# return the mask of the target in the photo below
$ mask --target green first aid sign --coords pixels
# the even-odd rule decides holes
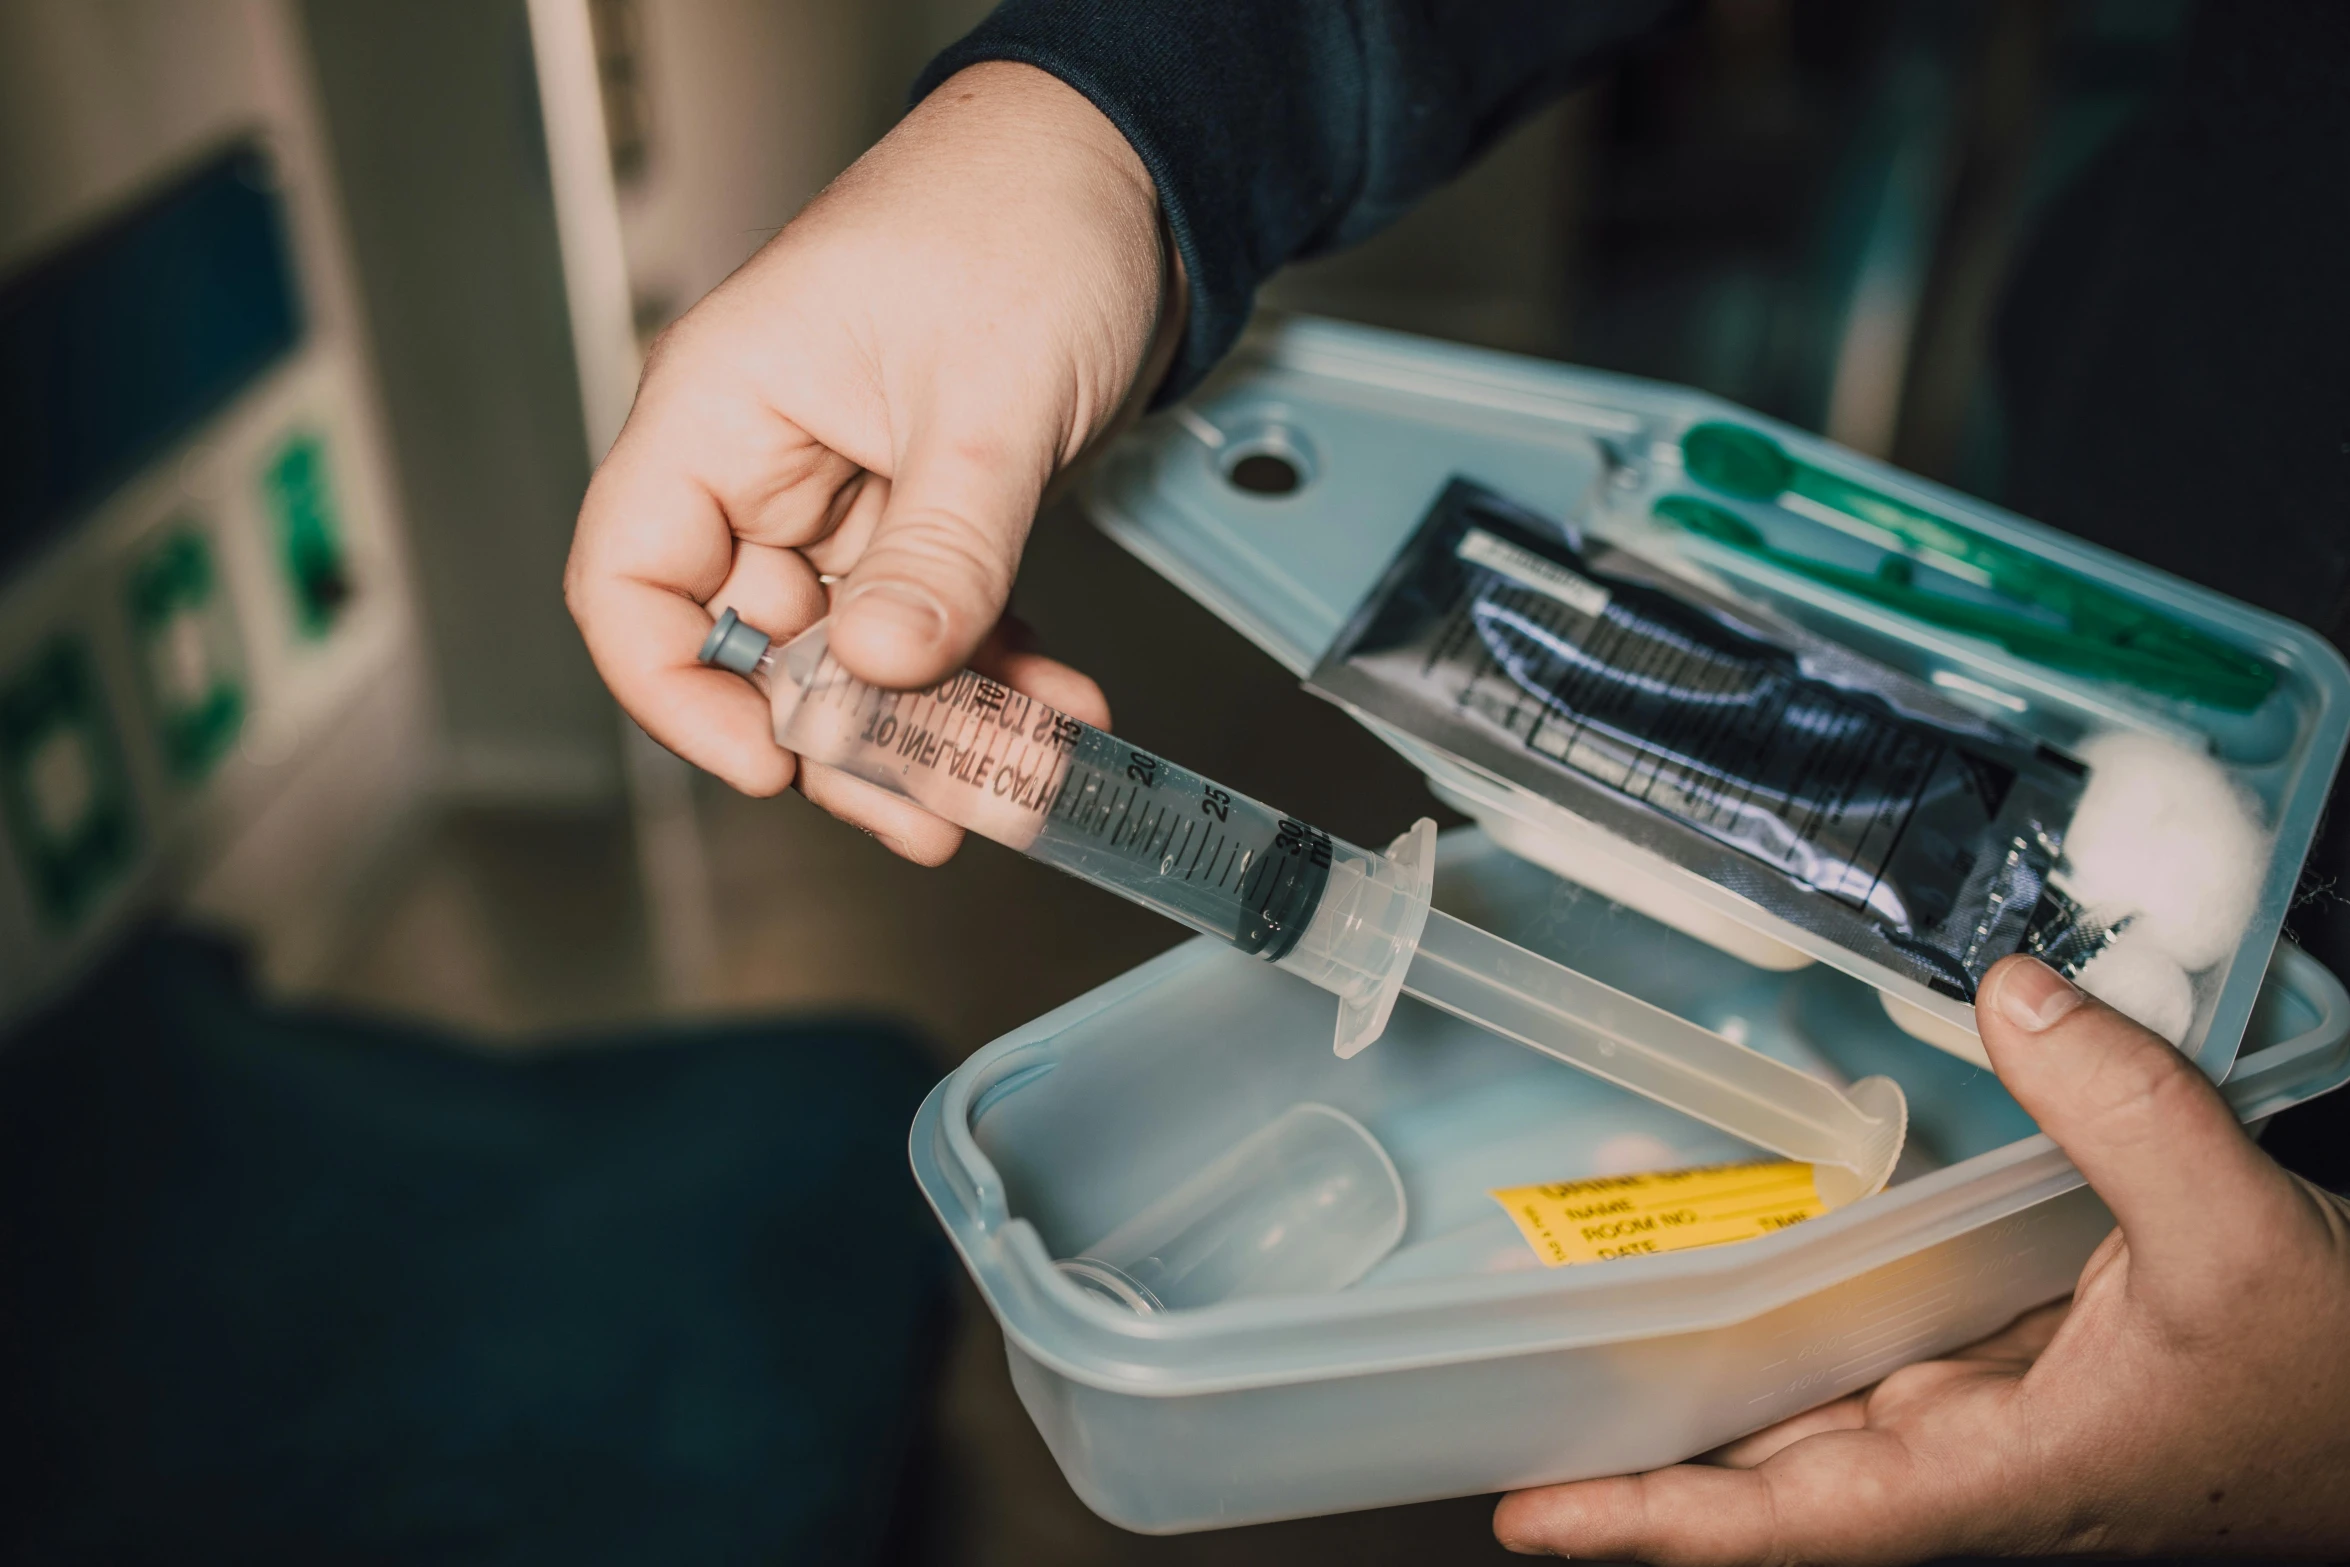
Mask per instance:
[[[281,566],[292,598],[296,628],[306,639],[319,640],[330,634],[354,590],[331,486],[323,441],[315,432],[301,431],[289,436],[265,466],[264,488],[275,524]]]
[[[236,739],[246,711],[242,660],[230,601],[220,582],[209,537],[197,523],[185,519],[165,529],[134,556],[125,583],[126,609],[157,745],[175,779],[193,784],[205,778]]]
[[[67,930],[79,922],[135,863],[139,839],[136,810],[123,757],[87,647],[75,637],[57,636],[0,681],[0,808],[36,905],[53,926]]]

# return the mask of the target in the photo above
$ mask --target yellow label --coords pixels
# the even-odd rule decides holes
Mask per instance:
[[[1606,1177],[1493,1190],[1490,1195],[1504,1207],[1544,1264],[1552,1267],[1688,1249],[1748,1239],[1789,1227],[1824,1212],[1808,1163],[1780,1161]]]

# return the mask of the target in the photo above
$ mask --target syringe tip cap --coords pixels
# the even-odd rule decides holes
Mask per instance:
[[[770,638],[740,620],[735,610],[728,608],[723,613],[704,643],[698,655],[700,662],[717,666],[744,675],[752,674],[770,646]]]

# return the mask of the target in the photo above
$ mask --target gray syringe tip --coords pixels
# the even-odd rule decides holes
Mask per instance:
[[[770,646],[770,639],[756,629],[742,622],[733,608],[727,608],[700,649],[699,660],[744,675],[751,675]]]

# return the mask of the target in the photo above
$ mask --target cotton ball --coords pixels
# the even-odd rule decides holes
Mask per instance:
[[[2125,935],[2091,959],[2077,976],[2077,982],[2085,991],[2176,1045],[2181,1043],[2193,1019],[2195,1004],[2192,982],[2185,969],[2163,952]]]
[[[2191,972],[2207,969],[2228,955],[2251,920],[2267,858],[2267,837],[2250,802],[2210,757],[2167,739],[2113,731],[2090,740],[2079,753],[2091,774],[2063,841],[2063,884],[2093,917],[2109,925],[2134,915],[2127,932],[2132,943],[2152,943]]]

